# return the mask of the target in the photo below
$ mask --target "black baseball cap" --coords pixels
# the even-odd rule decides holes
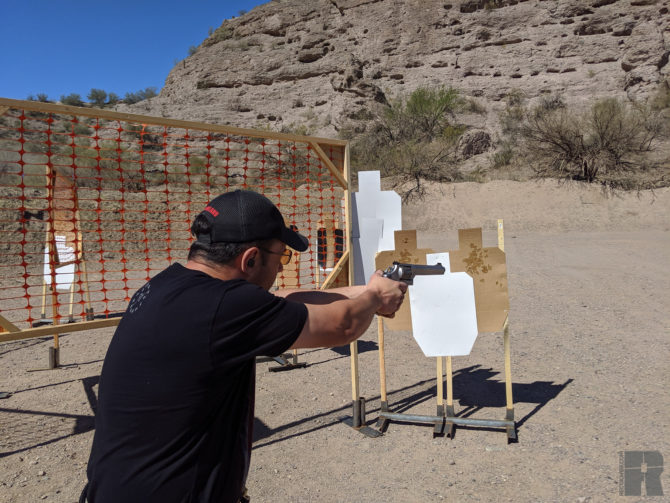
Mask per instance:
[[[208,244],[220,242],[241,243],[276,238],[290,247],[301,252],[307,250],[309,243],[307,238],[286,226],[282,215],[277,207],[266,197],[253,191],[245,190],[234,190],[220,195],[211,201],[200,214],[206,217],[211,225],[211,233],[196,235],[197,241]]]

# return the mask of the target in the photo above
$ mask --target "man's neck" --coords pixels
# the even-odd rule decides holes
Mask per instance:
[[[195,259],[187,260],[185,267],[189,269],[203,272],[215,278],[223,280],[244,279],[244,274],[235,267],[226,265],[216,265]]]

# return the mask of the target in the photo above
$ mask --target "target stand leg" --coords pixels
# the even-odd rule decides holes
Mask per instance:
[[[366,436],[374,438],[382,436],[382,432],[370,427],[366,425],[365,400],[362,396],[352,402],[352,410],[353,414],[352,417],[347,417],[341,418],[342,422],[343,422]]]
[[[278,372],[292,370],[298,368],[303,368],[307,367],[307,362],[298,362],[296,353],[292,358],[292,362],[287,358],[285,354],[267,359],[263,358],[258,358],[257,361],[275,361],[280,365],[272,367],[269,367],[268,370],[272,372]]]
[[[381,414],[389,412],[388,405],[388,401],[382,401],[380,408],[380,415],[377,420],[376,426],[381,433],[385,432],[388,427],[390,420],[385,417]]]
[[[60,348],[53,347],[49,347],[49,364],[48,368],[51,369],[55,369],[59,367],[60,366],[59,357],[59,352]]]
[[[455,413],[453,405],[447,405],[445,413],[445,429],[447,437],[453,439],[455,434],[455,423],[452,421],[455,417]]]
[[[516,428],[516,424],[514,418],[514,408],[509,409],[509,407],[506,411],[506,416],[505,418],[508,423],[506,427],[508,443],[517,443],[518,441],[517,433]]]
[[[438,405],[437,408],[436,416],[444,418],[440,422],[436,422],[434,426],[433,437],[443,436],[445,431],[445,424],[446,424],[444,419],[445,414],[444,405]]]

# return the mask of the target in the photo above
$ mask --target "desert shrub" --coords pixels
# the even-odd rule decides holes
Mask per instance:
[[[62,95],[60,98],[61,103],[72,106],[78,106],[80,107],[84,105],[84,103],[80,95],[75,93],[72,93],[68,95]]]
[[[123,101],[127,104],[133,104],[143,100],[155,97],[158,93],[156,87],[148,87],[142,90],[135,92],[127,92],[124,97]]]
[[[210,35],[202,44],[204,47],[210,46],[222,41],[231,39],[235,37],[235,32],[232,26],[228,23],[224,22],[220,27],[213,31]]]
[[[540,161],[538,171],[542,175],[566,177],[591,182],[599,180],[607,184],[606,175],[633,169],[640,164],[635,156],[652,150],[655,142],[663,133],[664,119],[648,105],[631,104],[612,98],[596,100],[585,112],[563,106],[549,106],[544,102],[526,112],[518,130],[525,143],[526,148]]]
[[[47,94],[45,93],[37,93],[37,95],[32,95],[32,94],[27,97],[27,100],[32,101],[36,101],[45,103],[49,103],[50,101]]]
[[[92,135],[93,131],[91,128],[90,128],[85,124],[79,123],[75,123],[73,126],[73,132],[75,135],[84,136],[88,136]]]
[[[456,88],[435,88],[419,88],[409,95],[395,100],[387,105],[379,105],[369,112],[370,119],[361,134],[356,126],[347,129],[345,135],[352,139],[352,149],[353,165],[380,171],[383,177],[393,177],[394,188],[398,189],[404,202],[425,196],[425,181],[456,181],[460,175],[455,166],[455,147],[465,128],[455,122],[456,114],[464,104]]]
[[[108,95],[107,100],[107,105],[112,106],[118,103],[120,99],[118,95],[112,92],[111,91]]]
[[[501,149],[495,152],[492,157],[492,164],[494,168],[499,168],[510,165],[511,162],[514,156],[514,152],[510,145],[504,144]]]
[[[506,141],[512,145],[515,145],[518,139],[521,126],[523,122],[525,113],[525,94],[519,90],[511,90],[505,97],[505,108],[499,117],[502,133],[506,137]]]

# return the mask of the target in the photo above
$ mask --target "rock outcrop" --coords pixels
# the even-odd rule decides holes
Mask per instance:
[[[364,117],[370,103],[383,103],[420,86],[452,86],[475,98],[488,112],[478,127],[495,128],[496,112],[504,106],[503,98],[511,91],[521,91],[529,98],[560,92],[567,102],[579,102],[594,97],[615,96],[641,100],[655,92],[660,82],[670,80],[670,27],[669,0],[309,0],[274,0],[234,19],[228,20],[200,45],[196,53],[175,65],[158,97],[122,109],[139,113],[255,128],[297,128],[321,136],[336,136],[339,128],[349,120]]]

